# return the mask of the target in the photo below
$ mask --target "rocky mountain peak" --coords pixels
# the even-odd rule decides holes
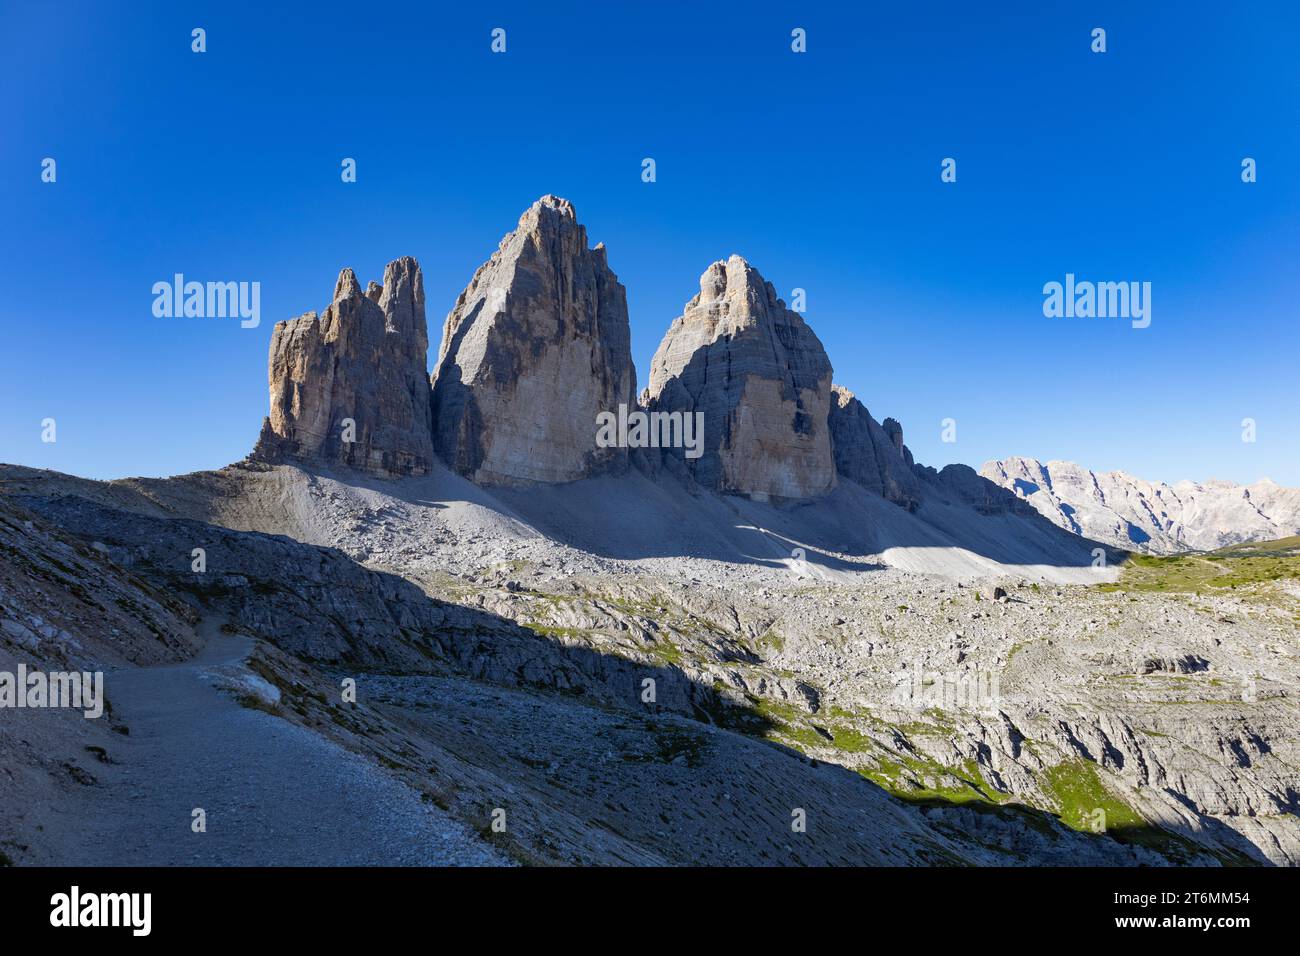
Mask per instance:
[[[1210,550],[1245,541],[1277,539],[1300,533],[1300,489],[1283,488],[1266,479],[1247,486],[1219,480],[1174,483],[1150,482],[1121,471],[1093,472],[1073,462],[1054,460],[1044,463],[1034,458],[1014,457],[984,463],[979,475],[1011,491],[1058,526],[1097,541],[1127,549],[1161,554],[1190,550]]]
[[[711,264],[700,277],[700,293],[686,305],[687,311],[703,309],[705,321],[715,321],[717,335],[731,334],[745,327],[786,312],[784,301],[780,300],[772,286],[741,256],[734,254],[724,260],[718,260]]]
[[[336,284],[333,296],[334,301],[362,295],[362,291],[354,271],[350,268],[345,268],[340,271]]]
[[[902,425],[895,418],[887,417],[882,424],[882,428],[889,437],[895,449],[899,455],[903,455],[906,451],[904,442]]]
[[[701,457],[689,460],[679,448],[666,453],[680,461],[703,486],[751,496],[802,499],[823,495],[835,485],[835,470],[828,429],[832,368],[820,341],[799,314],[787,309],[771,285],[739,255],[711,264],[701,276],[699,293],[686,304],[682,315],[673,320],[652,361],[647,399],[651,411],[703,414],[704,440]]]
[[[421,269],[415,259],[408,256],[394,260],[386,266],[382,286],[378,286],[379,294],[374,299],[384,313],[386,331],[400,335],[421,351],[421,363],[426,361],[428,338],[425,310],[425,296]],[[367,294],[376,287],[376,283],[371,282]]]
[[[911,510],[917,507],[921,498],[920,482],[914,472],[911,452],[904,446],[901,425],[893,418],[886,418],[883,425],[877,422],[862,403],[847,389],[837,385],[833,389],[833,401],[830,408],[829,423],[836,466],[840,474],[870,491]]]
[[[383,287],[372,281],[364,294],[352,268],[340,271],[331,303],[321,315],[311,312],[274,326],[269,359],[270,409],[252,457],[273,462],[292,460],[340,464],[384,475],[424,474],[433,460],[429,421],[429,391],[426,376],[427,342],[422,277],[416,260],[407,258],[388,263]]]
[[[551,194],[547,194],[535,201],[523,215],[520,221],[521,225],[529,218],[539,220],[552,213],[576,223],[577,219],[576,211],[572,203],[568,200]]]
[[[571,481],[627,466],[627,449],[596,447],[596,417],[603,412],[617,412],[619,405],[634,406],[636,391],[625,290],[609,267],[603,246],[591,249],[571,202],[548,194],[533,204],[465,288],[445,321],[440,354],[432,376],[433,446],[450,467],[482,484]]]

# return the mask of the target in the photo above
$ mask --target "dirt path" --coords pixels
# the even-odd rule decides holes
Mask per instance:
[[[131,731],[110,756],[114,763],[100,768],[98,785],[84,789],[84,799],[60,811],[72,817],[52,832],[67,834],[54,862],[75,865],[480,865],[507,862],[475,834],[360,757],[289,722],[236,703],[229,694],[215,689],[208,674],[215,668],[239,667],[251,646],[250,640],[220,634],[213,620],[202,628],[208,643],[198,656],[182,665],[123,669],[105,674],[105,686],[116,715]],[[206,833],[191,832],[193,809],[206,810]]]

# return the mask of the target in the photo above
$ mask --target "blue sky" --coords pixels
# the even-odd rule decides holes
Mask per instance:
[[[97,477],[171,474],[224,465],[250,450],[267,407],[266,353],[273,322],[327,305],[339,268],[353,266],[364,284],[397,255],[416,255],[424,269],[434,354],[445,314],[471,275],[534,199],[549,192],[568,198],[628,289],[638,379],[708,263],[736,252],[748,258],[787,300],[794,287],[807,289],[807,315],[844,383],[879,417],[898,417],[918,461],[938,466],[1017,454],[1127,471],[1155,480],[1264,477],[1300,486],[1298,377],[1300,68],[1296,4],[925,3],[894,10],[805,4],[543,4],[374,7],[316,2],[291,12],[269,3],[0,3],[0,342],[0,459]],[[243,330],[236,319],[155,319],[150,288],[178,271],[193,279],[260,281],[262,326]],[[1044,318],[1042,285],[1070,273],[1095,280],[1152,282],[1152,326],[1137,331],[1122,319]],[[808,53],[790,52],[791,28],[807,29]],[[340,182],[341,158],[357,159],[358,182]],[[1258,160],[1259,182],[1240,182],[1244,156]],[[507,29],[507,53],[489,52],[492,28]],[[940,183],[942,158],[957,159],[958,182]],[[206,28],[208,52],[191,53],[191,28]],[[1090,30],[1107,29],[1107,53],[1090,52]],[[41,443],[41,419],[57,420],[58,442]],[[45,156],[57,159],[57,183],[39,180]],[[658,182],[641,182],[641,159],[656,159]],[[941,442],[942,419],[957,420],[957,443]],[[1257,442],[1240,441],[1244,417],[1257,420]]]

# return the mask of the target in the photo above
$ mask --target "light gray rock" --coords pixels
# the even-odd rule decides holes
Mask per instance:
[[[547,195],[532,205],[459,297],[445,322],[441,349],[432,377],[434,446],[451,468],[483,485],[567,482],[625,468],[629,454],[625,448],[598,448],[596,418],[602,412],[617,412],[620,404],[635,408],[636,386],[625,290],[609,267],[603,244],[588,249],[586,232],[569,201]]]
[[[40,645],[40,639],[28,628],[16,620],[0,619],[0,632],[11,639],[21,648],[32,651],[37,650]]]
[[[404,720],[437,714],[437,729],[385,737],[378,711],[337,713],[297,687],[311,679],[298,664],[279,686],[285,720],[306,709],[317,732],[354,727],[358,743],[393,761],[410,740],[445,741],[456,752],[523,752],[528,761],[500,761],[504,779],[485,779],[438,754],[400,760],[424,779],[437,765],[442,789],[474,793],[473,814],[504,788],[555,772],[558,808],[592,840],[609,831],[591,822],[617,793],[639,854],[673,852],[698,862],[706,836],[720,859],[765,860],[751,839],[714,821],[735,818],[729,806],[670,839],[630,828],[657,817],[657,794],[740,793],[780,810],[782,795],[811,785],[772,776],[726,727],[774,741],[807,757],[854,785],[810,822],[876,820],[878,790],[924,798],[937,790],[970,793],[978,802],[929,807],[934,834],[953,842],[951,862],[1141,865],[1300,861],[1300,831],[1294,810],[1300,752],[1296,735],[1295,583],[1279,579],[1248,595],[1228,588],[1196,596],[1053,583],[1050,566],[966,564],[966,588],[928,563],[913,571],[864,563],[816,583],[753,546],[731,560],[695,557],[692,535],[717,510],[728,527],[758,524],[781,538],[811,543],[820,512],[846,496],[874,523],[911,529],[902,541],[927,542],[922,519],[957,521],[965,478],[1016,501],[1012,493],[949,465],[912,515],[845,482],[834,494],[791,510],[694,494],[663,482],[681,508],[661,517],[678,546],[626,561],[578,551],[533,522],[566,494],[578,505],[552,518],[563,531],[599,510],[602,496],[626,503],[655,494],[642,474],[521,491],[470,490],[453,476],[387,481],[338,480],[290,467],[231,469],[221,475],[100,483],[10,468],[0,500],[0,542],[27,518],[76,532],[75,555],[153,595],[175,595],[307,664],[387,675],[420,688]],[[58,623],[90,641],[103,638],[102,616],[126,627],[134,604],[109,591],[79,629],[60,615],[73,601],[61,589],[34,601],[42,587],[34,573],[6,583],[15,562],[0,562],[0,618]],[[1149,847],[1073,830],[1088,822],[1061,800],[1085,786],[1104,789],[1152,826]],[[598,547],[650,519],[643,511],[631,522],[586,530]],[[1031,524],[1000,512],[972,522],[988,535]],[[105,586],[82,563],[68,584],[98,595]],[[610,733],[605,712],[643,731],[635,742]],[[647,673],[659,684],[656,710],[647,714],[639,693]],[[896,695],[919,680],[926,688],[926,711]],[[2,503],[17,490],[27,511],[6,525]],[[188,555],[196,543],[207,548],[208,573],[194,575]],[[179,518],[220,506],[226,527]],[[837,838],[834,859],[874,857]],[[607,848],[584,851],[609,863],[635,857]],[[535,698],[507,698],[540,688],[549,704],[543,721]],[[1035,515],[1044,535],[1080,540]],[[84,544],[107,541],[113,565]],[[141,602],[143,635],[157,613]],[[39,567],[42,580],[62,581],[52,565]],[[808,766],[777,747],[783,766]],[[667,787],[651,769],[682,775]],[[29,602],[8,612],[6,591]],[[588,769],[605,777],[593,792]],[[991,600],[1000,585],[1013,599]],[[940,547],[920,547],[931,563]]]
[[[271,462],[294,460],[340,464],[382,475],[427,474],[433,457],[426,372],[428,346],[422,275],[416,260],[406,257],[388,263],[382,288],[372,281],[364,294],[351,268],[340,272],[331,304],[320,317],[312,311],[294,320],[277,323],[272,336],[269,362],[270,410],[252,457]]]
[[[1052,461],[1045,463],[1029,458],[1015,457],[985,463],[980,474],[1017,495],[1062,528],[1117,547],[1160,554],[1189,550],[1210,550],[1246,541],[1270,540],[1300,534],[1300,489],[1282,488],[1268,478],[1247,486],[1212,479],[1203,483],[1184,481],[1171,485],[1161,482],[1149,482],[1123,472],[1092,472],[1072,462]]]
[[[672,323],[653,358],[647,400],[651,411],[703,413],[704,444],[700,458],[688,459],[683,448],[667,452],[682,461],[699,484],[712,489],[762,498],[807,499],[822,495],[834,488],[836,477],[827,419],[831,402],[831,364],[817,336],[798,314],[786,308],[772,287],[741,256],[713,263],[700,278],[700,291]]]

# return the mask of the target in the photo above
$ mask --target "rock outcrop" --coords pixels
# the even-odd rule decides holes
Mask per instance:
[[[915,473],[912,455],[903,442],[902,426],[895,420],[887,417],[883,425],[877,422],[862,403],[848,390],[840,386],[833,386],[829,418],[829,425],[836,469],[846,478],[883,497],[910,510],[915,510],[921,498],[918,478]]]
[[[1060,527],[1117,547],[1159,554],[1190,550],[1211,550],[1240,542],[1277,539],[1300,533],[1300,489],[1288,489],[1266,479],[1247,486],[1216,480],[1199,483],[1185,480],[1172,485],[1145,481],[1123,472],[1092,472],[1072,462],[1012,457],[1002,461],[989,461],[980,469],[980,474],[1015,494]]]
[[[433,459],[427,365],[428,342],[422,274],[416,261],[408,256],[387,264],[382,287],[372,281],[364,294],[351,268],[340,272],[332,302],[321,316],[313,312],[276,324],[272,337],[269,362],[270,410],[252,457],[271,462],[294,460],[344,465],[382,475],[427,474]]]
[[[836,475],[828,427],[832,366],[817,336],[798,314],[786,308],[772,287],[742,257],[736,256],[712,264],[700,278],[700,291],[672,323],[653,358],[646,398],[651,412],[703,413],[703,452],[696,458],[687,457],[684,449],[669,449],[666,454],[680,460],[700,485],[723,492],[788,499],[807,499],[823,495],[835,485]]]
[[[1033,523],[1042,525],[1044,539],[1050,539],[1048,532],[1060,531],[1043,524],[1043,517],[1029,504],[1009,490],[982,476],[969,466],[962,464],[949,464],[938,470],[928,466],[916,466],[915,474],[945,501],[956,500],[970,507],[979,514],[987,516],[1005,514],[1018,515],[1032,519]]]
[[[636,386],[625,290],[608,265],[603,244],[588,249],[586,232],[569,201],[548,195],[529,208],[489,260],[480,267],[446,319],[440,353],[432,377],[433,437],[435,450],[451,468],[481,484],[561,483],[627,467],[628,449],[597,447],[597,414],[618,413],[620,404],[635,409]]]

